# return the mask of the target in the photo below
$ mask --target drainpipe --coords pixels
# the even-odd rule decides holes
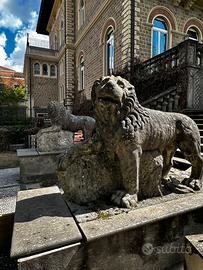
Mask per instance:
[[[32,75],[31,71],[32,73],[31,64],[31,58],[29,58],[29,71],[30,77],[29,81],[30,87],[29,85],[30,99],[30,118],[32,118],[32,86],[31,85],[32,81],[31,77]]]
[[[65,12],[64,19],[64,34],[65,50],[65,67],[64,71],[65,75],[65,93],[64,104],[67,108],[67,71],[66,73],[67,69],[67,54],[66,50],[67,52],[66,47],[66,31],[67,33],[66,22],[67,16],[66,11],[67,13],[66,4],[66,0],[64,0],[64,14]]]
[[[130,72],[130,80],[132,80],[134,72],[134,56],[135,58],[134,54],[135,50],[134,49],[135,41],[134,43],[135,35],[135,0],[131,0],[131,55]]]

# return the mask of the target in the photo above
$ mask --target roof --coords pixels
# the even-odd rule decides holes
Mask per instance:
[[[55,0],[42,0],[41,3],[39,15],[37,24],[37,28],[36,29],[37,33],[47,35],[49,34],[46,29],[53,6]]]
[[[15,72],[15,70],[11,69],[6,67],[0,66],[0,71],[13,72]]]

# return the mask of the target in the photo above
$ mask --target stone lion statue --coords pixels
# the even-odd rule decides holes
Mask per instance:
[[[87,140],[92,136],[93,132],[95,129],[95,122],[94,118],[87,116],[76,116],[67,111],[65,107],[60,103],[56,101],[51,101],[48,105],[47,110],[48,108],[48,113],[50,120],[51,118],[52,125],[51,129],[58,130],[65,130],[69,131],[74,132],[81,130],[83,131],[83,135],[85,140]]]
[[[203,160],[200,154],[200,137],[198,128],[194,121],[185,115],[177,113],[169,113],[145,108],[139,104],[134,87],[126,80],[118,76],[112,76],[114,75],[101,78],[94,83],[92,90],[92,98],[96,120],[96,132],[98,137],[109,153],[118,159],[122,178],[121,189],[125,190],[114,195],[114,199],[117,204],[127,207],[133,207],[137,205],[137,196],[139,189],[139,181],[140,159],[143,151],[153,151],[157,150],[163,155],[163,169],[162,178],[166,178],[171,167],[172,163],[172,158],[177,148],[181,150],[192,165],[192,170],[190,180],[197,179],[202,183],[202,174]]]

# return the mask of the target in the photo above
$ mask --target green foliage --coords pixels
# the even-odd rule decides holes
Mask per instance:
[[[26,94],[25,87],[21,86],[17,86],[17,87],[10,88],[8,87],[4,87],[0,89],[0,104],[10,104],[10,103],[14,104],[25,100],[26,96]]]

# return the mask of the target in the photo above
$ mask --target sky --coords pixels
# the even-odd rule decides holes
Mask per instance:
[[[33,38],[47,39],[47,37],[37,35],[36,30],[37,22],[40,6],[41,0],[0,0],[0,66],[4,66],[15,70],[21,72],[23,71],[24,53],[25,53],[27,38],[27,32]]]

